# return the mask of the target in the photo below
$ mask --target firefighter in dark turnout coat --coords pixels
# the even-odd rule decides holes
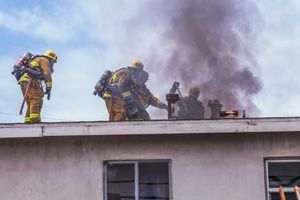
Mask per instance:
[[[183,98],[179,100],[178,104],[179,108],[178,113],[178,118],[181,119],[204,119],[204,107],[201,101],[198,100],[200,94],[200,90],[198,86],[194,86],[189,89],[189,96],[187,97],[183,97]]]

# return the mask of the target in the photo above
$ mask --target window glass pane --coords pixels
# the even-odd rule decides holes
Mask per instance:
[[[130,200],[135,199],[135,194],[134,187],[135,189],[134,178],[134,164],[107,164],[107,200]]]
[[[285,194],[286,200],[297,200],[295,193],[288,193],[286,192]],[[271,195],[271,200],[282,200],[280,198],[280,194],[278,193],[271,193],[270,197]]]
[[[142,200],[154,199],[161,200],[165,199],[168,200],[169,198],[169,167],[167,162],[162,162],[160,163],[139,163],[139,199]]]
[[[300,162],[290,162],[286,161],[288,162],[269,162],[268,165],[269,187],[272,188],[276,188],[280,186],[287,187],[292,187],[296,185],[300,185]]]

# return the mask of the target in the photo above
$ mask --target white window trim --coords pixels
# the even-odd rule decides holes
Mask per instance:
[[[271,200],[270,197],[270,193],[278,193],[278,188],[271,188],[269,187],[269,183],[268,176],[269,178],[268,165],[270,163],[277,163],[296,162],[300,162],[300,158],[267,158],[265,161],[265,170],[266,172],[265,177],[267,190],[267,200]],[[284,190],[285,192],[290,193],[294,193],[294,188],[292,187],[285,187]]]
[[[138,177],[139,177],[138,170],[138,163],[136,160],[135,164],[134,168],[135,166],[135,200],[138,200],[139,196],[139,188],[138,190],[139,186]]]

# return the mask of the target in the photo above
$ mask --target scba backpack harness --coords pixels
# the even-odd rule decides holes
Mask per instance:
[[[43,79],[43,75],[42,70],[38,64],[37,62],[36,64],[31,66],[30,64],[32,60],[38,57],[43,57],[45,56],[37,55],[35,56],[29,52],[26,52],[18,61],[14,66],[14,68],[12,72],[11,72],[15,77],[18,82],[22,76],[26,73],[32,78],[35,79],[41,80]]]

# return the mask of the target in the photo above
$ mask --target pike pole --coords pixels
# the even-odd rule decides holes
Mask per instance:
[[[113,96],[111,96],[109,108],[109,121],[113,121],[113,117],[114,119],[112,109],[113,106],[112,106],[114,102]]]
[[[184,108],[186,112],[189,112],[189,110],[185,102],[182,100],[182,103]],[[183,97],[179,88],[179,86],[177,89],[180,99],[183,99]]]
[[[26,98],[28,94],[30,86],[31,86],[32,78],[30,78],[27,86],[25,92],[23,100],[20,108],[19,115],[22,115],[23,114],[23,110],[26,100]]]

